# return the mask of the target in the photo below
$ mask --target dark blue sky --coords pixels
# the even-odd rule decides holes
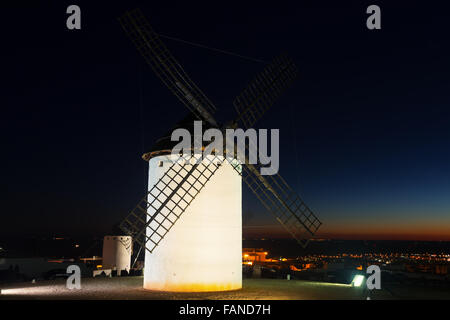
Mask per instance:
[[[259,124],[259,128],[279,128],[281,143],[281,173],[323,221],[322,236],[352,238],[450,239],[450,107],[450,80],[448,8],[442,2],[402,1],[344,1],[302,1],[269,5],[258,2],[214,3],[171,2],[167,5],[131,3],[53,1],[37,5],[16,4],[2,7],[2,127],[2,217],[7,216],[0,226],[0,232],[12,234],[45,234],[49,233],[100,234],[110,232],[112,225],[124,217],[145,192],[147,179],[146,164],[140,157],[172,125],[187,113],[185,107],[159,82],[121,30],[117,19],[125,10],[140,6],[157,32],[268,61],[281,52],[287,51],[299,68],[299,79]],[[231,101],[265,65],[166,40],[168,46],[190,75],[219,108],[218,117],[224,121],[235,116]],[[269,225],[265,228],[244,228],[244,234],[276,234],[276,222],[257,204],[252,195],[245,192],[243,205],[245,227]],[[72,3],[80,5],[82,12],[82,30],[67,31],[65,8]],[[382,30],[370,31],[365,27],[368,4],[378,4],[382,11]]]

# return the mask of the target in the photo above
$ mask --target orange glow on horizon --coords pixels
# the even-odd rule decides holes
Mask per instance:
[[[368,223],[361,223],[361,221],[349,221],[345,220],[341,221],[336,220],[327,222],[325,220],[321,228],[314,238],[348,240],[393,240],[416,241],[450,241],[450,221],[430,222],[421,222],[415,221],[411,222],[397,220],[391,221],[384,220]],[[268,225],[263,227],[255,229],[244,229],[244,238],[254,239],[261,238],[280,238],[291,239],[281,226],[273,225]]]

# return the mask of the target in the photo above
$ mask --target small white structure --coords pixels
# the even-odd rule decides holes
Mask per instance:
[[[132,240],[131,236],[105,236],[103,243],[103,254],[102,269],[106,269],[117,270],[117,274],[120,275],[120,271],[125,270],[129,272],[131,264],[132,246]]]
[[[221,166],[215,173],[159,244],[151,253],[145,249],[144,289],[165,291],[184,292],[219,291],[242,289],[242,178],[224,158]],[[153,187],[172,164],[171,160],[177,157],[173,155],[160,155],[149,159],[149,177],[148,190]]]
[[[99,276],[103,274],[108,277],[111,277],[112,275],[112,270],[110,269],[101,269],[99,270],[93,270],[93,272],[92,276],[95,278],[97,276]]]

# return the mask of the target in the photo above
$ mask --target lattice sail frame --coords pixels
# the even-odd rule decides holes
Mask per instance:
[[[127,233],[133,236],[136,242],[151,253],[181,216],[210,179],[220,167],[223,160],[223,158],[213,155],[206,156],[203,160],[199,159],[201,155],[183,155],[174,162],[147,194],[121,223],[120,228]]]
[[[266,208],[285,229],[303,248],[307,246],[311,238],[317,231],[322,224],[312,211],[288,184],[282,176],[278,173],[264,176],[260,173],[263,166],[261,163],[251,164],[247,155],[252,152],[259,152],[253,140],[248,138],[245,145],[246,151],[241,153],[246,155],[243,159],[236,160],[231,155],[227,155],[226,159],[229,160],[235,170],[241,175],[244,182]]]
[[[135,9],[125,13],[119,20],[120,24],[127,35],[131,40],[152,70],[179,100],[193,113],[201,120],[204,119],[214,126],[218,126],[212,115],[216,110],[215,106],[191,79],[171,53],[150,25],[140,9]]]
[[[266,208],[286,230],[303,247],[307,247],[310,237],[314,235],[322,224],[312,211],[279,174],[264,176],[260,175],[261,163],[250,164],[248,157],[240,160],[245,164],[239,172],[242,176],[244,182]],[[234,122],[236,127],[238,123],[245,129],[251,128],[274,103],[277,98],[290,86],[297,76],[297,69],[294,63],[290,58],[283,54],[278,57],[260,73],[236,99],[234,103],[238,116]],[[246,150],[242,154],[250,152],[258,152],[257,146],[249,139],[245,146]]]
[[[293,61],[283,53],[274,59],[261,73],[259,73],[233,102],[238,115],[234,122],[236,126],[243,128],[251,128],[275,102],[278,97],[293,83],[297,75],[297,69]]]
[[[259,165],[256,166],[248,164],[243,167],[242,173],[243,181],[261,202],[264,206],[302,247],[306,247],[311,238],[317,231],[322,224],[312,211],[278,173],[274,175],[266,176],[262,176],[259,172]]]

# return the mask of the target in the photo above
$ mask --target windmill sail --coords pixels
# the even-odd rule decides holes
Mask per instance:
[[[250,164],[247,156],[241,173],[245,183],[265,207],[288,232],[304,247],[322,224],[310,209],[279,174],[264,176],[260,175],[261,164]],[[292,60],[285,55],[281,55],[263,70],[234,101],[234,105],[238,114],[235,123],[244,128],[251,128],[274,103],[284,90],[290,86],[297,74],[296,67]],[[246,145],[246,151],[259,152],[251,140]]]
[[[257,75],[243,91],[240,95],[236,97],[233,103],[239,116],[235,120],[235,124],[242,128],[251,128],[264,114],[274,103],[279,96],[290,86],[295,79],[297,74],[296,66],[290,58],[285,55],[280,55],[271,62],[261,73]]]
[[[217,157],[212,155],[207,157],[203,161],[198,162],[196,156],[185,156],[174,162],[171,166],[147,194],[128,215],[119,226],[126,234],[131,235],[140,246],[144,247],[147,251],[152,252],[158,245],[210,179],[220,167],[221,160]]]
[[[232,165],[235,170],[240,174],[247,187],[251,190],[264,206],[276,219],[285,229],[302,247],[306,247],[310,239],[317,231],[322,224],[312,211],[279,174],[262,176],[260,173],[262,167],[261,163],[253,164],[249,163],[249,159],[245,155],[245,159],[241,159],[245,165],[240,166]],[[247,155],[250,152],[258,152],[255,144],[250,139],[245,146]]]
[[[278,173],[270,176],[262,176],[259,172],[258,166],[247,164],[243,167],[242,176],[245,183],[256,196],[264,206],[291,235],[298,243],[304,247],[308,244],[309,240],[316,232],[322,224],[311,210]]]
[[[201,120],[205,120],[214,126],[218,126],[215,120],[212,116],[216,109],[214,105],[190,78],[181,66],[167,48],[158,35],[152,28],[139,8],[125,13],[119,20],[125,32],[136,47],[147,63],[161,80],[183,104]]]

